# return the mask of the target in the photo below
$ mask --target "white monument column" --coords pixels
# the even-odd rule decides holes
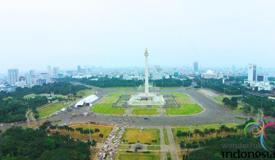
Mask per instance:
[[[149,54],[147,48],[145,51],[145,55],[144,53],[145,57],[145,94],[148,95],[149,93],[149,75],[148,62],[148,58]]]

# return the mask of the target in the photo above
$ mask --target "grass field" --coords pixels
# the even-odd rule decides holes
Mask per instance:
[[[93,94],[95,94],[94,90],[90,89],[84,89],[86,90],[82,90],[78,92],[77,91],[77,96],[80,97],[85,97],[89,96]]]
[[[184,105],[183,105],[177,108],[167,108],[166,111],[167,115],[191,115],[199,113],[203,111],[202,107],[197,104],[186,104]]]
[[[125,111],[125,109],[124,108],[112,107],[112,104],[97,104],[95,105],[91,108],[91,110],[92,112],[97,113],[103,114],[118,115],[123,115]]]
[[[122,94],[120,93],[112,93],[114,94],[110,94],[102,98],[99,102],[101,104],[112,104],[116,102]]]
[[[62,103],[63,102],[59,102],[57,103],[51,103],[38,108],[37,110],[40,118],[45,118],[56,112],[61,110],[62,108],[66,107],[66,104]]]
[[[188,95],[180,93],[170,93],[176,97],[176,100],[178,104],[194,104],[195,103]]]
[[[142,129],[138,129],[128,128],[130,129],[126,129],[126,131],[123,136],[123,142],[125,142],[131,144],[137,143],[138,141],[143,144],[159,145],[160,143],[160,134],[158,129],[146,129],[140,130]]]
[[[156,115],[160,114],[158,113],[158,109],[156,107],[152,108],[137,107],[135,107],[132,112],[133,115]]]
[[[227,98],[231,99],[233,96],[226,95],[218,95],[220,96],[216,96],[213,98],[216,102],[217,103],[223,106],[224,106],[223,99],[227,97]],[[245,104],[240,100],[238,100],[238,108],[237,106],[236,111],[239,111],[240,114],[242,110],[243,109]],[[241,97],[239,96],[234,96],[235,97]]]
[[[113,126],[109,125],[104,125],[88,124],[74,124],[74,125],[69,126],[76,129],[77,128],[90,129],[95,130],[96,128],[100,130],[101,131],[97,133],[93,133],[92,135],[92,139],[96,140],[98,142],[104,142],[104,139],[106,139],[108,137],[111,132],[113,128]],[[104,136],[105,137],[103,139],[99,137],[99,134],[103,134]],[[83,135],[86,136],[83,138],[87,139],[90,138],[86,135],[87,136]]]
[[[220,128],[221,125],[222,125],[224,124],[204,124],[202,125],[198,125],[186,126],[177,128],[173,128],[173,133],[175,130],[175,134],[177,130],[186,131],[192,131],[196,129],[202,130],[207,129],[216,129]],[[234,123],[226,123],[225,125],[224,123],[225,126],[230,127],[235,127],[238,125]]]
[[[37,96],[41,96],[49,98],[47,99],[57,98],[64,99],[65,100],[69,98],[67,97],[69,96],[56,94],[52,95],[47,93],[43,93],[41,94],[29,94],[24,96],[23,98],[26,99],[35,98]]]
[[[170,94],[174,95],[177,102],[180,106],[181,107],[176,107],[172,106],[166,109],[166,114],[169,115],[191,115],[199,113],[203,111],[203,108],[199,105],[197,104],[187,95],[179,93],[172,93]]]
[[[112,106],[114,102],[115,103],[118,100],[121,95],[122,94],[116,93],[114,94],[113,94],[106,96],[103,98],[96,104],[92,107],[91,106],[91,111],[95,113],[106,114],[119,115],[123,115],[125,111],[125,109],[123,108],[118,107],[114,107]]]
[[[97,142],[102,143],[104,142],[109,135],[112,130],[113,126],[105,125],[87,124],[73,124],[75,125],[70,125],[70,127],[75,129],[78,128],[89,129],[89,128],[94,131],[96,128],[100,130],[99,132],[94,132],[91,134],[91,138]],[[70,136],[75,139],[78,139],[82,141],[88,141],[90,138],[90,134],[82,134],[78,131],[69,131],[62,129],[58,129],[60,130],[54,130],[60,133],[61,135],[65,135]],[[98,135],[103,134],[103,138],[102,138]],[[52,131],[53,133],[55,132],[53,131]]]
[[[123,152],[119,152],[119,154],[117,160],[159,160],[160,158],[160,154],[158,153],[131,153]]]
[[[220,95],[219,96],[215,96],[214,99],[218,104],[223,105],[223,100],[225,97],[230,98],[232,97]]]
[[[207,124],[203,125],[189,126],[188,126],[173,128],[172,131],[175,138],[175,141],[178,143],[180,143],[181,140],[186,140],[185,138],[181,137],[182,138],[177,137],[177,132],[180,131],[185,131],[183,132],[191,131],[191,132],[195,130],[196,129],[198,129],[202,131],[205,129],[218,129],[220,128],[222,124]],[[238,125],[234,123],[226,123],[228,124],[223,124],[226,126],[232,128],[232,127],[236,127]],[[216,136],[214,135],[213,135],[214,137]],[[205,136],[204,138],[206,138]]]
[[[165,145],[169,145],[169,141],[168,136],[167,129],[164,128],[163,130],[164,138]]]

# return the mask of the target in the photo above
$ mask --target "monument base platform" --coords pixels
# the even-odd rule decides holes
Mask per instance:
[[[147,94],[143,93],[139,93],[141,94],[134,95],[133,94],[128,102],[128,105],[135,106],[158,106],[165,105],[165,101],[162,95],[159,95],[152,93]]]

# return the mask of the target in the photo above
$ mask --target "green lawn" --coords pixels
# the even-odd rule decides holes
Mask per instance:
[[[181,106],[179,107],[172,106],[166,109],[166,114],[169,115],[175,116],[176,115],[191,115],[199,113],[203,111],[203,108],[191,99],[191,97],[185,94],[179,93],[170,93],[175,96],[176,102]]]
[[[92,112],[97,113],[104,114],[119,115],[123,115],[125,111],[125,109],[124,108],[112,107],[112,104],[95,104],[91,109]]]
[[[143,144],[159,145],[160,143],[160,134],[158,129],[142,129],[144,130],[133,128],[128,128],[124,134],[123,137],[123,141],[124,141],[129,144],[137,143],[137,141],[138,141]]]
[[[119,154],[117,160],[159,160],[160,158],[160,157],[159,153],[131,153],[123,152],[119,152]]]
[[[57,94],[53,95],[47,93],[43,93],[41,94],[29,94],[24,96],[23,98],[26,99],[35,98],[37,96],[43,96],[49,98],[47,99],[55,98],[68,99],[68,96],[62,95]]]
[[[90,89],[84,89],[86,90],[82,90],[78,92],[77,91],[77,96],[80,97],[86,97],[91,95],[95,93],[94,90]]]
[[[116,102],[122,94],[118,93],[114,93],[109,95],[108,95],[102,98],[99,102],[99,104],[112,104]]]
[[[202,107],[197,104],[185,104],[187,105],[183,105],[179,107],[169,108],[166,109],[167,116],[168,115],[191,115],[199,113],[203,111]]]
[[[122,94],[116,93],[105,96],[101,99],[98,103],[91,107],[91,111],[95,113],[105,114],[118,115],[123,115],[125,111],[125,108],[117,107],[113,107],[112,105],[118,100],[121,95]]]
[[[40,118],[45,118],[58,111],[59,111],[66,106],[64,103],[59,102],[57,103],[51,103],[38,108],[37,110]]]
[[[149,108],[139,107],[135,107],[132,112],[133,115],[156,115],[160,114],[158,113],[158,109],[154,107],[155,108]]]
[[[74,124],[69,126],[73,128],[77,129],[76,128],[90,129],[94,130],[97,129],[101,130],[98,132],[94,132],[92,135],[92,139],[96,140],[96,141],[101,143],[104,142],[111,132],[113,128],[114,127],[110,125],[106,125],[90,124],[83,124],[79,123],[81,124]],[[75,139],[79,139],[88,140],[90,138],[89,135],[90,134],[81,134],[78,132],[73,135],[77,138]],[[104,138],[100,138],[100,134],[103,134]]]
[[[167,130],[166,128],[163,129],[164,139],[165,145],[169,145],[169,142]]]
[[[238,125],[235,123],[229,123],[223,124],[219,124],[213,123],[215,124],[211,124],[195,125],[185,126],[178,128],[173,128],[173,132],[175,133],[178,131],[176,130],[187,131],[192,131],[196,129],[202,130],[203,131],[205,129],[218,129],[222,126],[220,125],[224,125],[231,128],[231,127],[235,127]]]
[[[220,96],[216,96],[213,98],[215,102],[223,106],[224,106],[223,99],[227,97],[227,98],[231,99],[233,97],[240,97],[238,96],[221,95],[218,95]],[[238,108],[237,106],[236,111],[238,111],[238,113],[241,113],[243,108],[244,108],[244,103],[240,100],[238,100]]]
[[[180,143],[180,141],[184,141],[186,137],[177,137],[177,132],[180,131],[186,132],[190,131],[192,132],[196,129],[198,129],[202,131],[204,131],[206,129],[218,129],[222,126],[220,125],[224,125],[230,128],[234,128],[239,124],[231,123],[227,123],[225,124],[209,124],[197,125],[193,125],[180,127],[172,128],[172,130],[176,143]]]
[[[226,97],[231,98],[228,96],[218,95],[220,96],[215,96],[214,99],[218,104],[223,105],[223,99]]]
[[[189,97],[191,96],[185,95],[187,94],[177,93],[170,93],[176,97],[176,100],[178,104],[194,104],[195,102]]]

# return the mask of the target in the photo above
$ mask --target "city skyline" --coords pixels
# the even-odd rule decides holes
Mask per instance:
[[[185,160],[258,159],[275,158],[275,9],[275,0],[232,0],[228,1],[214,0],[141,0],[137,1],[121,0],[48,0],[44,1],[32,0],[9,0],[0,2],[0,160],[89,160],[93,159],[102,160]]]
[[[115,67],[122,67],[141,66],[143,49],[148,48],[152,59],[150,65],[174,66],[191,66],[195,60],[203,66],[213,67],[222,66],[228,67],[235,66],[243,67],[250,63],[267,68],[275,68],[273,64],[275,49],[274,45],[275,39],[275,13],[274,9],[275,2],[270,0],[264,1],[253,0],[223,2],[215,0],[210,2],[198,1],[171,1],[167,2],[155,1],[148,2],[144,0],[136,2],[120,1],[85,1],[78,3],[71,1],[57,1],[38,2],[31,0],[23,2],[15,0],[11,1],[0,2],[0,19],[2,23],[0,27],[0,49],[2,66],[0,72],[6,72],[8,68],[41,69],[48,65],[57,66],[61,68],[72,68],[79,64],[90,66]]]

